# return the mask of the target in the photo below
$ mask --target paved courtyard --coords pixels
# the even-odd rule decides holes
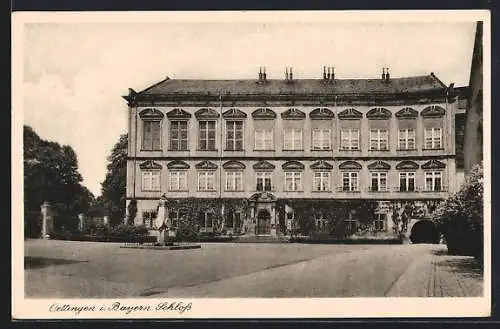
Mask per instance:
[[[442,245],[337,245],[203,243],[201,249],[181,250],[149,250],[120,248],[124,244],[85,242],[29,240],[25,242],[25,292],[27,298],[48,297],[74,298],[121,297],[331,297],[423,297],[427,296],[438,297],[483,296],[482,271],[472,257],[446,256],[446,247]]]

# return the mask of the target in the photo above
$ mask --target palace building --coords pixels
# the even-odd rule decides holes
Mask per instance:
[[[131,201],[137,204],[133,222],[153,229],[159,200],[162,195],[167,199],[169,226],[176,228],[184,221],[192,222],[202,233],[222,228],[233,234],[256,235],[282,235],[297,227],[306,232],[352,233],[361,228],[391,233],[394,221],[391,205],[412,202],[432,202],[442,200],[459,188],[456,179],[455,122],[458,94],[452,83],[448,87],[432,73],[428,75],[393,78],[385,68],[381,77],[362,79],[336,79],[333,66],[320,71],[317,79],[295,79],[291,68],[287,68],[283,79],[268,79],[265,68],[261,68],[256,79],[234,80],[188,80],[167,78],[140,92],[130,89],[125,99],[128,103],[127,214]]]

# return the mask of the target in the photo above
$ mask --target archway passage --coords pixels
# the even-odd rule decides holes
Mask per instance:
[[[261,209],[258,213],[257,217],[257,221],[256,234],[270,234],[271,224],[271,216],[268,210],[264,209]]]
[[[440,234],[438,229],[435,224],[431,221],[427,220],[421,220],[413,225],[411,230],[410,239],[412,243],[435,243],[433,244],[439,243]]]

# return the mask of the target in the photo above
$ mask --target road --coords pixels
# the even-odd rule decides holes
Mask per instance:
[[[262,297],[436,297],[482,296],[482,271],[471,257],[447,256],[444,245],[315,245],[293,244],[203,244],[201,249],[185,250],[145,250],[120,248],[122,244],[57,241],[29,240],[25,244],[25,257],[29,257],[25,264],[25,289],[27,297],[67,297],[71,298],[118,297]]]

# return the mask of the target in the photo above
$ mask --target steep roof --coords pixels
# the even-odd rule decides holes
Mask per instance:
[[[397,78],[391,78],[388,83],[380,79],[337,79],[332,83],[324,83],[322,79],[296,79],[290,83],[285,80],[269,79],[262,83],[255,79],[225,80],[172,79],[167,78],[139,92],[139,96],[174,95],[198,94],[205,95],[231,94],[236,95],[251,95],[255,94],[266,95],[305,94],[334,94],[338,95],[345,94],[385,94],[402,93],[423,92],[433,90],[443,90],[447,88],[433,73],[429,75]]]

